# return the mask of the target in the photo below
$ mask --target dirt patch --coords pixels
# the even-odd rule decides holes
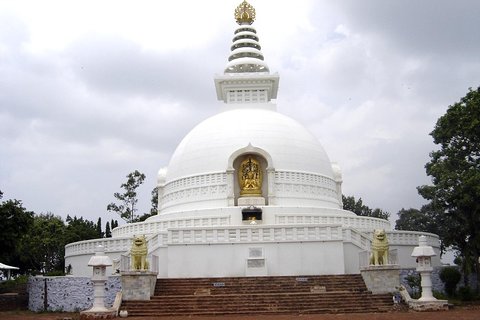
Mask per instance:
[[[221,319],[232,320],[288,320],[292,319],[301,320],[436,320],[440,319],[445,320],[476,320],[480,319],[480,304],[450,309],[449,311],[439,312],[415,312],[407,310],[384,313],[365,313],[343,314],[315,314],[307,315],[303,314],[299,315],[240,315],[218,316],[188,316],[166,317],[128,317],[127,320],[217,320]],[[79,320],[79,313],[36,313],[24,311],[9,311],[7,312],[0,312],[0,319],[13,320]]]

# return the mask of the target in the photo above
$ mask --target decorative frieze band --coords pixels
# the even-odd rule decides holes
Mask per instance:
[[[163,209],[179,204],[208,200],[221,199],[227,199],[227,194],[226,173],[214,173],[208,174],[183,178],[167,183],[164,189],[162,198],[160,202],[161,204],[161,209]]]

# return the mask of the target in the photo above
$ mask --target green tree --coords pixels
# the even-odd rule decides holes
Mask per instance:
[[[118,221],[113,219],[112,219],[110,224],[111,228],[111,230],[116,229],[114,228],[118,227]]]
[[[480,267],[478,260],[480,252],[480,194],[480,87],[475,90],[469,89],[468,93],[458,102],[450,106],[445,114],[439,118],[431,134],[435,144],[439,145],[439,149],[430,153],[431,160],[425,166],[427,174],[432,177],[432,185],[426,185],[418,187],[419,194],[431,202],[434,206],[443,209],[439,217],[448,222],[448,232],[444,234],[442,239],[447,246],[451,246],[456,249],[466,263],[472,265],[475,273],[479,275]],[[477,289],[480,288],[480,277],[477,276]],[[464,271],[469,270],[466,264]]]
[[[122,184],[121,188],[125,189],[123,193],[115,192],[114,197],[122,204],[111,203],[107,206],[107,210],[119,214],[121,218],[128,222],[134,222],[137,217],[137,208],[136,206],[138,202],[137,194],[137,190],[140,185],[144,182],[146,176],[142,173],[137,170],[127,175],[127,182]]]
[[[50,213],[38,215],[34,217],[33,225],[20,241],[20,249],[22,253],[21,258],[31,271],[39,271],[45,274],[50,272],[57,271],[63,272],[64,268],[64,247],[66,243],[65,238],[66,226],[61,218]]]
[[[103,238],[104,234],[102,231],[102,224],[101,217],[99,217],[97,221],[96,228],[97,238]]]
[[[351,211],[360,216],[374,217],[383,219],[387,220],[391,214],[378,208],[372,209],[365,205],[360,197],[357,201],[354,196],[348,196],[342,195],[343,209]]]
[[[95,224],[91,221],[87,220],[82,217],[78,218],[75,215],[72,219],[68,214],[66,220],[65,244],[85,240],[93,239],[98,238],[98,232]]]
[[[140,222],[144,221],[148,218],[157,214],[158,212],[158,187],[156,187],[152,189],[151,194],[151,207],[150,212],[144,214],[134,219],[134,222]]]
[[[151,208],[150,212],[151,216],[156,215],[158,212],[158,186],[157,186],[153,188],[151,192]]]
[[[423,231],[427,231],[429,228],[430,219],[425,213],[420,210],[412,208],[408,209],[403,208],[396,214],[400,217],[396,221],[395,229],[398,230]]]
[[[109,238],[112,237],[110,226],[110,224],[107,220],[105,228],[105,238]]]
[[[405,230],[427,232],[439,235],[440,239],[441,254],[444,253],[449,245],[445,244],[444,239],[449,236],[451,222],[449,217],[445,215],[441,208],[437,208],[431,203],[426,205],[422,206],[420,210],[412,208],[408,209],[402,208],[397,214],[399,218],[396,221],[395,230]]]
[[[22,236],[28,232],[33,223],[34,218],[34,213],[25,209],[22,205],[22,202],[18,200],[6,200],[1,203],[0,208],[0,221],[2,221],[2,225],[0,235],[0,242],[2,245],[2,250],[0,250],[0,261],[9,264],[17,265],[22,268],[20,258],[21,254],[21,250],[19,250],[19,241]],[[0,190],[0,200],[3,196],[3,194]]]

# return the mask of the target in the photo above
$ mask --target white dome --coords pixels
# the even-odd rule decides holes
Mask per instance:
[[[330,161],[326,153],[315,137],[300,124],[291,118],[274,111],[259,109],[249,108],[247,109],[236,109],[220,113],[207,119],[195,127],[181,142],[174,153],[169,164],[166,179],[167,183],[174,180],[185,177],[217,172],[225,172],[228,167],[228,160],[235,151],[246,147],[250,144],[256,148],[260,148],[270,155],[272,161],[271,166],[278,170],[313,173],[331,178],[335,177]]]

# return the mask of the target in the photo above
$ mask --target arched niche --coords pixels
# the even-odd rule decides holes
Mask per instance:
[[[272,204],[273,194],[274,169],[273,166],[272,159],[269,153],[262,149],[249,144],[249,145],[236,151],[228,158],[227,177],[229,205],[234,206],[238,205],[238,199],[240,196],[240,187],[238,174],[239,168],[241,163],[250,156],[259,162],[262,175],[262,181],[261,194],[265,201],[266,205]]]

